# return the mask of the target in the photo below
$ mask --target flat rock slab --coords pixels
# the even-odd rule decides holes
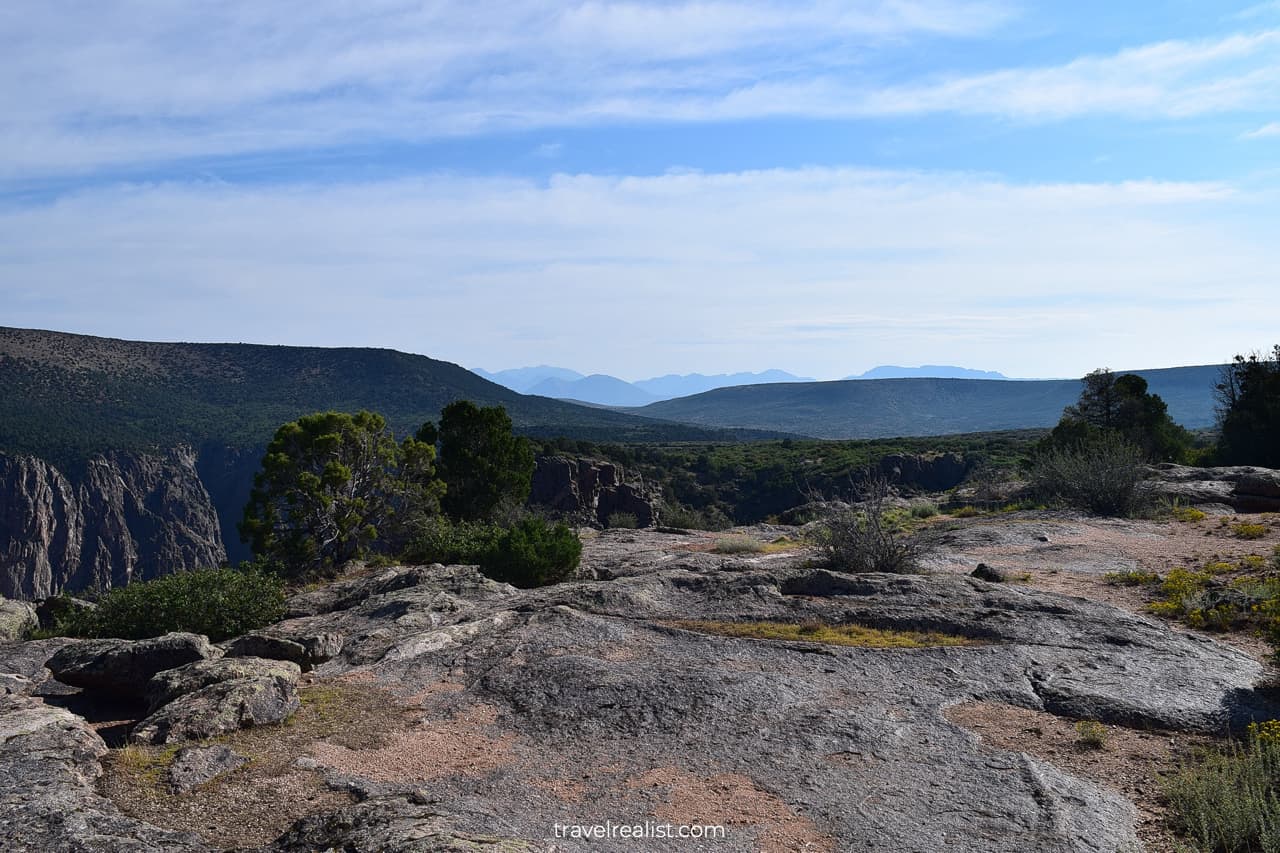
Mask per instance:
[[[49,659],[46,664],[57,680],[65,684],[132,699],[142,699],[146,695],[150,680],[156,673],[197,661],[222,657],[222,651],[209,643],[205,636],[187,633],[172,633],[156,638],[136,641],[116,639],[82,641],[62,648]]]
[[[301,670],[298,664],[288,661],[251,657],[226,657],[218,659],[198,661],[158,673],[150,679],[147,694],[149,714],[182,696],[220,682],[248,678],[282,678],[294,684],[300,679]]]
[[[249,759],[236,753],[224,744],[205,747],[187,747],[178,752],[168,770],[167,775],[170,786],[178,793],[186,793],[248,763]]]
[[[194,835],[164,830],[123,815],[114,804],[96,793],[95,781],[101,772],[100,759],[107,751],[106,745],[83,719],[67,711],[28,698],[0,697],[0,849],[7,851],[92,851],[96,853],[212,853],[212,849]]]
[[[943,717],[944,707],[974,698],[1110,722],[1212,732],[1278,713],[1251,690],[1262,668],[1243,653],[1105,605],[961,576],[848,575],[785,563],[704,564],[699,554],[663,559],[670,546],[648,549],[645,533],[628,533],[637,552],[626,577],[525,591],[503,588],[462,567],[402,568],[344,587],[340,599],[277,627],[291,631],[338,631],[351,639],[323,673],[357,672],[401,693],[432,696],[442,683],[456,685],[446,700],[430,698],[422,735],[409,735],[385,756],[321,755],[334,779],[374,797],[423,788],[454,831],[505,836],[570,850],[635,850],[633,842],[554,839],[551,828],[569,815],[589,823],[669,819],[674,823],[725,823],[731,830],[722,850],[795,849],[803,842],[818,850],[1112,851],[1136,848],[1133,807],[1118,795],[1031,758],[990,748]],[[683,630],[673,623],[688,619],[849,623],[956,634],[978,642],[972,646],[891,650],[729,638]],[[473,750],[451,771],[426,758],[437,742]],[[645,850],[687,850],[678,842],[651,839]],[[487,709],[484,722],[461,726],[479,708]],[[411,760],[418,736],[424,759]]]
[[[299,709],[300,703],[293,681],[282,676],[240,678],[219,682],[181,696],[165,705],[138,724],[130,734],[130,740],[136,743],[159,745],[206,739],[248,728],[282,722]]]

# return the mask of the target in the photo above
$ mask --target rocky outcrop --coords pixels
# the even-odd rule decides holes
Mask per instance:
[[[936,453],[919,455],[891,454],[880,459],[879,470],[894,487],[934,492],[946,491],[959,485],[972,469],[972,461],[963,455],[955,453]]]
[[[0,849],[7,851],[89,851],[96,853],[213,853],[211,848],[194,835],[164,830],[127,816],[94,789],[102,770],[100,760],[108,751],[104,742],[85,720],[67,711],[29,698],[0,696]]]
[[[178,752],[168,770],[167,775],[170,786],[178,793],[186,793],[248,763],[249,759],[236,753],[224,744],[205,747],[187,747]]]
[[[46,664],[57,680],[63,683],[128,699],[142,699],[147,696],[152,678],[158,673],[198,661],[219,658],[223,653],[202,635],[186,633],[171,633],[157,638],[135,641],[115,639],[85,641],[66,646],[51,657]]]
[[[218,682],[178,697],[137,724],[129,736],[133,742],[156,745],[206,739],[248,728],[282,722],[299,709],[300,703],[293,679],[278,676],[237,678]]]
[[[1149,467],[1148,472],[1154,493],[1186,505],[1223,504],[1238,512],[1251,513],[1280,511],[1280,471],[1252,466],[1240,466],[1201,468],[1166,463]]]
[[[583,518],[595,524],[605,525],[612,514],[623,513],[635,515],[639,527],[649,527],[656,523],[658,514],[658,496],[649,492],[641,483],[625,483],[623,468],[612,463],[589,459],[560,456],[546,456],[537,458],[529,502]]]
[[[91,459],[74,479],[45,461],[29,456],[0,456],[0,595],[23,600],[42,599],[65,591],[121,586],[136,578],[152,578],[164,573],[218,565],[227,559],[217,515],[196,470],[194,451],[180,447],[165,454],[113,453]]]
[[[219,659],[198,661],[158,673],[150,679],[146,699],[151,713],[182,696],[221,682],[247,678],[282,678],[296,685],[302,672],[297,664],[288,661],[251,657],[227,657]]]
[[[36,611],[32,606],[23,602],[7,600],[0,596],[0,641],[11,641],[21,639],[30,631],[37,627],[39,623]]]
[[[341,651],[345,639],[340,633],[326,632],[289,637],[267,632],[252,632],[231,641],[225,646],[227,657],[253,657],[293,663],[307,673],[318,664],[329,660]]]

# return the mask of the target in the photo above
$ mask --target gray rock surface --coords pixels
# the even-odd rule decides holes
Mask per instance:
[[[179,793],[186,793],[201,785],[205,784],[248,763],[249,759],[236,753],[227,746],[219,744],[205,747],[187,747],[178,752],[167,772],[168,781],[173,790]]]
[[[114,453],[90,459],[82,476],[72,480],[48,462],[31,456],[0,456],[0,594],[14,599],[33,600],[94,587],[107,588],[128,584],[129,580],[153,578],[161,573],[220,565],[226,558],[217,515],[196,470],[196,454],[189,448],[177,448],[165,454]]]
[[[312,853],[316,851],[342,851],[346,853],[484,853],[548,853],[555,848],[514,838],[505,838],[486,833],[460,832],[429,803],[415,803],[410,796],[376,798],[329,814],[304,818],[272,845],[262,849],[262,853]]]
[[[276,676],[241,678],[218,682],[176,698],[137,724],[130,734],[130,739],[136,743],[159,745],[206,739],[248,728],[282,722],[299,709],[300,705],[294,683],[287,678]]]
[[[339,632],[321,632],[288,634],[279,632],[259,631],[236,638],[225,644],[227,657],[259,657],[293,662],[300,666],[303,672],[308,672],[317,665],[328,661],[341,651],[346,638]]]
[[[77,641],[65,638],[51,638],[51,639],[18,643],[0,644],[0,694],[17,695],[26,695],[37,692],[52,676],[45,663],[60,649]]]
[[[1238,512],[1256,513],[1280,511],[1280,471],[1250,466],[1199,468],[1166,463],[1149,467],[1154,492],[1169,499],[1176,499],[1185,505],[1214,504],[1226,504]]]
[[[114,639],[82,641],[62,648],[49,659],[46,664],[57,680],[65,684],[133,699],[145,699],[151,678],[158,673],[200,660],[222,657],[222,651],[209,643],[205,636],[187,633],[171,633],[157,638],[135,641]]]
[[[221,682],[246,678],[282,678],[294,684],[299,680],[301,669],[297,664],[290,661],[268,659],[255,657],[226,657],[218,659],[197,661],[172,669],[159,672],[150,679],[146,695],[150,713],[184,695]]]
[[[0,848],[9,853],[52,853],[69,850],[78,853],[212,853],[211,849],[194,835],[164,830],[123,815],[113,803],[97,794],[94,782],[101,773],[100,758],[108,751],[104,742],[83,719],[69,712],[30,698],[0,697]]]
[[[711,785],[715,779],[744,778],[838,850],[959,850],[986,851],[1113,851],[1135,848],[1132,807],[1116,795],[1026,756],[990,749],[941,715],[947,705],[968,699],[998,701],[1070,716],[1128,724],[1215,732],[1278,712],[1251,690],[1262,668],[1243,653],[1103,605],[1015,586],[993,585],[962,576],[847,575],[803,566],[803,555],[751,562],[673,549],[663,534],[633,533],[630,541],[589,541],[586,560],[614,560],[629,545],[630,563],[617,579],[522,591],[494,583],[467,567],[401,568],[290,604],[293,612],[312,611],[277,627],[293,631],[340,631],[349,638],[341,655],[317,671],[326,675],[358,670],[398,690],[416,691],[447,680],[464,686],[449,707],[479,703],[497,710],[498,728],[518,739],[528,763],[516,758],[497,775],[453,778],[430,786],[434,814],[447,817],[453,832],[495,834],[548,844],[548,828],[568,811],[587,821],[644,819],[649,813],[623,783],[660,768]],[[685,619],[855,622],[885,628],[934,630],[973,638],[978,645],[898,651],[728,638],[683,630],[670,623]],[[531,794],[530,778],[556,771],[556,756],[573,756],[559,771],[587,785],[591,793],[576,806]],[[755,850],[760,839],[741,827],[720,850]],[[579,844],[561,839],[558,850],[632,850],[622,841]],[[342,779],[376,797],[395,792],[395,786],[351,779]],[[416,849],[401,832],[391,849]],[[380,826],[398,826],[399,804]],[[677,850],[678,844],[654,843],[652,850]]]
[[[0,642],[20,640],[39,625],[34,607],[24,602],[10,600],[0,597]]]

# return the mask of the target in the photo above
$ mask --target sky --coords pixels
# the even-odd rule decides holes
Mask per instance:
[[[1280,342],[1280,2],[936,0],[646,2],[233,0],[215,2],[7,0],[0,20],[0,324],[134,339],[389,347],[490,370],[546,363],[635,380],[669,373],[781,370],[831,380],[881,365],[955,364],[1020,377],[1076,377],[1088,371],[1215,363]]]

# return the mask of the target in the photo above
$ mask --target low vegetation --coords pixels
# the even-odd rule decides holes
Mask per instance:
[[[1107,739],[1107,730],[1103,724],[1094,720],[1080,720],[1075,725],[1078,746],[1084,749],[1101,750],[1106,747]]]
[[[492,546],[480,559],[480,570],[490,578],[524,588],[543,586],[564,580],[578,567],[582,548],[581,541],[573,530],[561,523],[552,524],[535,515],[523,519],[497,536]]]
[[[832,566],[839,571],[857,573],[867,572],[912,573],[921,572],[921,560],[934,548],[932,537],[911,530],[900,515],[885,507],[891,486],[884,477],[870,476],[867,480],[866,492],[860,505],[827,520],[823,525],[821,541]]]
[[[917,648],[972,645],[974,640],[944,633],[872,628],[855,624],[830,625],[819,621],[811,621],[800,623],[771,622],[767,621],[741,622],[683,620],[666,623],[672,627],[703,633],[732,637],[768,640],[799,641],[832,645],[877,648]]]
[[[1144,455],[1138,447],[1116,433],[1098,433],[1077,444],[1064,446],[1051,445],[1037,452],[1030,471],[1031,489],[1040,499],[1086,509],[1098,515],[1128,517],[1138,514],[1149,504],[1149,495],[1144,486]]]
[[[1119,572],[1108,572],[1102,577],[1106,583],[1117,586],[1136,586],[1157,584],[1161,582],[1160,576],[1156,573],[1139,569],[1133,569]]]
[[[712,549],[717,554],[757,554],[766,552],[766,544],[749,536],[743,535],[733,535],[717,539]]]
[[[220,642],[274,622],[284,615],[284,583],[277,575],[255,568],[238,569],[224,568],[179,573],[114,589],[102,596],[95,609],[69,612],[67,621],[55,627],[54,632],[73,636],[142,639],[176,631],[204,634],[214,642]]]
[[[1280,721],[1250,725],[1244,742],[1232,742],[1222,749],[1203,751],[1188,760],[1165,781],[1164,791],[1170,810],[1170,822],[1174,829],[1195,845],[1194,849],[1203,853],[1247,853],[1251,851],[1280,852]]]
[[[1266,536],[1268,529],[1266,525],[1258,523],[1238,523],[1231,526],[1232,535],[1238,538],[1248,540],[1253,540],[1260,539]]]

